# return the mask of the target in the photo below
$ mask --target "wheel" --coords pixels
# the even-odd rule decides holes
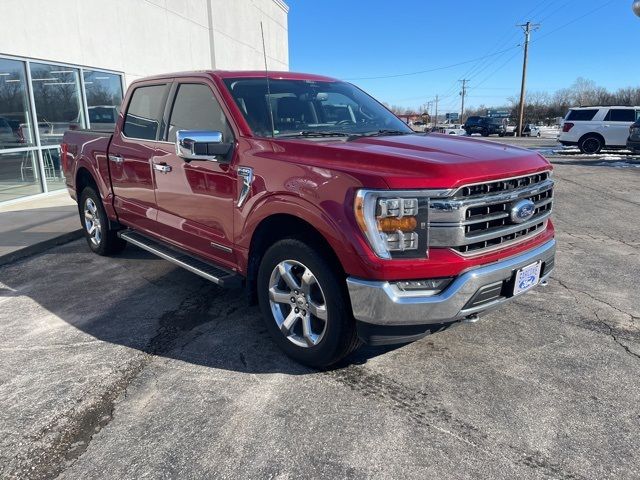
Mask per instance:
[[[541,137],[541,132],[538,132],[536,136],[539,137]]]
[[[504,137],[505,135],[505,133],[503,132],[501,132],[497,135],[500,137]]]
[[[85,187],[80,196],[80,216],[87,242],[92,251],[100,255],[109,255],[121,252],[126,246],[126,242],[117,236],[117,232],[109,227],[109,222],[101,200],[97,192],[91,187]]]
[[[601,137],[594,135],[587,135],[580,140],[578,145],[580,150],[583,154],[598,154],[604,146]]]
[[[489,135],[489,132],[486,130],[482,130],[481,135],[481,136],[486,137],[490,136]]]
[[[320,368],[329,367],[345,357],[360,345],[344,280],[317,250],[297,239],[284,239],[269,248],[263,257],[258,271],[257,286],[259,305],[267,328],[278,346],[289,356],[299,362],[312,367]]]

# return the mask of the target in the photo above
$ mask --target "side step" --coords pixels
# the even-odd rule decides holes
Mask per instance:
[[[242,286],[243,279],[240,275],[195,257],[177,248],[155,240],[132,230],[123,230],[118,232],[118,236],[126,241],[188,270],[222,287],[229,288],[237,288]]]

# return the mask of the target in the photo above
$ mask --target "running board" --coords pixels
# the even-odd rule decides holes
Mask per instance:
[[[222,287],[229,288],[237,288],[242,286],[243,279],[240,275],[195,257],[181,250],[131,230],[123,230],[118,232],[118,236],[130,243],[173,263]]]

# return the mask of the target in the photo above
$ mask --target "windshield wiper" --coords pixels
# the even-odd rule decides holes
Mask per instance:
[[[290,137],[294,136],[309,137],[349,137],[355,134],[352,133],[337,131],[314,131],[302,130],[304,131],[288,133],[278,135],[278,137]]]
[[[397,130],[387,129],[382,129],[380,130],[374,131],[372,132],[362,133],[361,136],[371,137],[374,136],[381,136],[402,135],[406,135],[411,134],[416,132],[410,132]]]

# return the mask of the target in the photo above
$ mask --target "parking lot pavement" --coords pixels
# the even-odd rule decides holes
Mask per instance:
[[[505,478],[636,478],[640,477],[640,301],[636,290],[640,279],[640,170],[558,163],[555,217],[559,245],[556,269],[548,287],[538,289],[474,324],[465,324],[399,348],[364,348],[336,371],[312,371],[287,360],[270,341],[255,307],[248,306],[242,293],[225,291],[132,247],[114,259],[92,255],[81,240],[0,268],[0,478],[325,478]]]

